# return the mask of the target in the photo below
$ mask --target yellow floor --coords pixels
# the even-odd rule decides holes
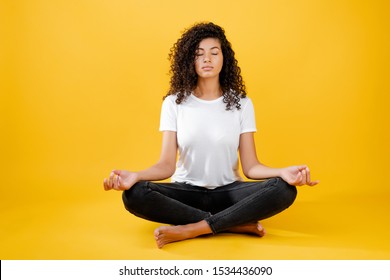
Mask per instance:
[[[156,248],[152,233],[157,224],[139,219],[127,213],[122,207],[119,192],[105,192],[97,187],[96,192],[82,191],[61,198],[57,195],[43,195],[39,200],[29,201],[28,191],[2,200],[1,209],[0,236],[1,248],[0,259],[186,259],[390,259],[390,229],[388,215],[390,207],[387,201],[389,196],[384,194],[373,196],[364,194],[352,196],[340,195],[332,197],[321,196],[322,188],[318,187],[315,191],[318,195],[313,196],[313,190],[302,188],[295,204],[286,211],[263,222],[268,234],[262,238],[233,234],[224,234],[199,238],[170,244],[160,250]]]

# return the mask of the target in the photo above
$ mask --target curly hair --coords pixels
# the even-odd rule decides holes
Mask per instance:
[[[198,77],[195,68],[196,51],[201,41],[207,38],[215,38],[220,41],[223,57],[223,65],[219,76],[219,80],[223,95],[223,102],[226,103],[226,110],[231,110],[234,106],[239,110],[241,106],[239,100],[246,97],[246,89],[241,75],[241,71],[230,43],[226,38],[224,29],[217,25],[211,22],[199,23],[184,31],[182,35],[170,50],[168,57],[171,63],[170,70],[171,79],[170,80],[170,88],[165,98],[170,95],[177,95],[176,103],[181,104],[191,93],[197,86]]]

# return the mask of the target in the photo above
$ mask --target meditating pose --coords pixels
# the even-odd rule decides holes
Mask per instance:
[[[235,55],[222,27],[208,22],[196,24],[186,30],[174,45],[170,52],[171,72],[170,88],[164,99],[161,110],[160,129],[163,134],[161,155],[156,164],[142,171],[113,170],[108,179],[104,179],[104,189],[123,191],[123,200],[125,208],[131,213],[141,218],[168,225],[159,226],[153,233],[159,249],[169,243],[192,238],[203,235],[225,232],[252,234],[262,237],[266,232],[259,221],[270,217],[288,208],[295,200],[297,193],[296,186],[306,185],[313,186],[319,182],[311,180],[309,168],[305,165],[290,166],[283,168],[271,168],[259,162],[256,153],[254,134],[256,130],[254,107],[247,94]],[[244,181],[239,175],[239,161],[243,174],[250,180]],[[157,182],[169,178],[172,182]]]

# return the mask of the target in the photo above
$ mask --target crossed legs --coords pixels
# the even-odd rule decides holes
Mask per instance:
[[[161,226],[154,231],[154,235],[158,247],[160,248],[169,243],[193,238],[201,235],[224,232],[251,234],[262,237],[266,232],[258,221],[272,216],[289,207],[296,198],[296,188],[289,185],[280,178],[273,178],[267,181],[255,182],[237,182],[211,190],[180,183],[165,183],[139,182],[129,190],[123,193],[123,199],[126,209],[135,215],[145,219],[161,223],[172,224],[172,226]]]

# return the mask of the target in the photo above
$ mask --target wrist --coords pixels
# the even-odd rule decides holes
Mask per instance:
[[[277,177],[279,177],[283,178],[285,168],[278,168],[277,171]]]
[[[138,182],[144,180],[142,176],[141,172],[134,172],[135,176],[135,181]]]

